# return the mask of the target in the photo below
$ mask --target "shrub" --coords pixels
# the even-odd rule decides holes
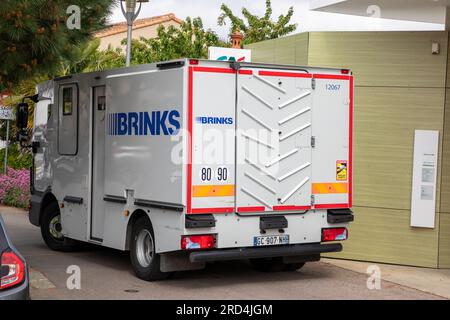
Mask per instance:
[[[32,163],[32,157],[31,153],[29,149],[21,149],[17,143],[11,144],[8,150],[8,167],[15,169],[27,169],[31,167]],[[5,149],[0,149],[0,167],[1,173],[3,173]]]
[[[17,170],[12,168],[8,168],[8,175],[0,174],[0,203],[2,203],[9,206],[13,206],[23,208],[27,208],[29,204],[30,198],[30,177],[29,170],[23,169]]]

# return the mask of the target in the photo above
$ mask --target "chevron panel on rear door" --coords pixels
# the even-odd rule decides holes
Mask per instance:
[[[300,71],[276,71],[253,69],[253,74],[240,74],[238,78],[237,132],[236,195],[236,206],[238,212],[285,211],[307,209],[311,203],[311,75]]]

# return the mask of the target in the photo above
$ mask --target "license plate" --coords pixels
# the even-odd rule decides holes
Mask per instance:
[[[273,236],[260,236],[254,237],[254,246],[263,246],[280,245],[289,244],[289,235],[277,235]]]

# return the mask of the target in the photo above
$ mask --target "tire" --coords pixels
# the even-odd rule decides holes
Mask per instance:
[[[153,281],[164,280],[171,276],[172,273],[165,273],[160,271],[161,261],[161,256],[155,252],[155,240],[153,229],[149,219],[146,217],[141,217],[133,225],[131,242],[130,247],[130,258],[133,269],[137,277],[146,281]]]
[[[250,259],[250,263],[255,270],[262,272],[276,272],[291,271],[295,271],[301,268],[306,263],[283,263],[283,259],[280,257],[272,258]]]
[[[44,241],[49,248],[55,251],[70,252],[77,250],[78,246],[76,242],[63,236],[61,233],[61,229],[60,212],[58,204],[56,202],[52,202],[46,206],[43,210],[43,214],[41,220],[41,234]]]

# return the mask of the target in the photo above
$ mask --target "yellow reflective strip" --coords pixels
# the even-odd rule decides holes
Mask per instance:
[[[193,186],[193,197],[217,197],[234,196],[235,192],[235,186],[233,185],[197,185]]]
[[[343,194],[348,193],[348,183],[313,183],[312,186],[312,193],[315,194]]]

